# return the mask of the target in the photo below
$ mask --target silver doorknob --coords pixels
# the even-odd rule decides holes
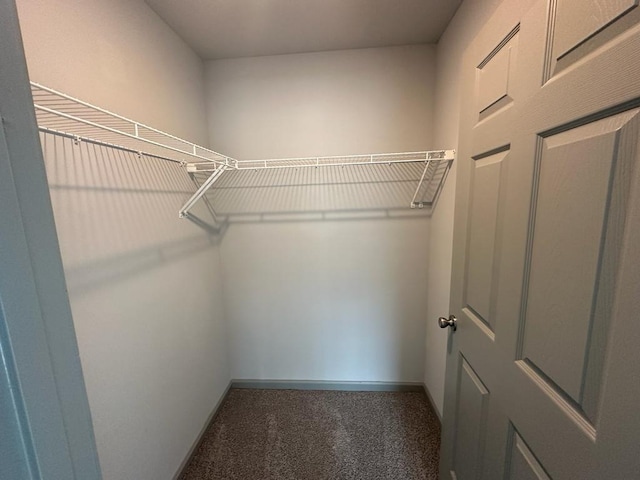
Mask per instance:
[[[457,319],[454,315],[450,315],[449,318],[443,317],[438,318],[438,323],[441,328],[444,328],[451,327],[455,332],[457,328]]]

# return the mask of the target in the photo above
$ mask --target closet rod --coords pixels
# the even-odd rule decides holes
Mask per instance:
[[[70,134],[45,127],[38,127],[38,130],[43,133],[51,134],[57,136],[71,139],[77,142],[81,142],[111,148],[141,156],[167,161],[181,165],[184,165],[184,162],[174,159],[150,153],[144,152],[102,141],[97,140],[77,135]]]

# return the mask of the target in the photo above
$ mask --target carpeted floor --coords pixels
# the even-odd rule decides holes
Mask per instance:
[[[207,432],[201,445],[180,480],[389,480],[437,479],[440,430],[437,418],[424,393],[310,391],[233,389]]]

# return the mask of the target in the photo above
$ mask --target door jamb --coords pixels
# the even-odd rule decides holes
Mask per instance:
[[[21,460],[21,479],[64,479],[101,480],[101,476],[92,423],[65,281],[64,274],[30,89],[15,0],[0,0],[0,81],[0,244],[0,378],[9,388],[13,410],[2,414],[2,419],[17,425],[19,441],[3,444],[1,450],[16,453]]]

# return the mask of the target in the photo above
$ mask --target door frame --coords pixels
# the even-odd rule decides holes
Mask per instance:
[[[65,280],[29,83],[15,0],[0,0],[0,141],[0,387],[5,394],[0,420],[3,433],[0,450],[3,459],[11,459],[0,468],[0,473],[18,479],[63,479],[101,480],[101,475],[91,418]]]

